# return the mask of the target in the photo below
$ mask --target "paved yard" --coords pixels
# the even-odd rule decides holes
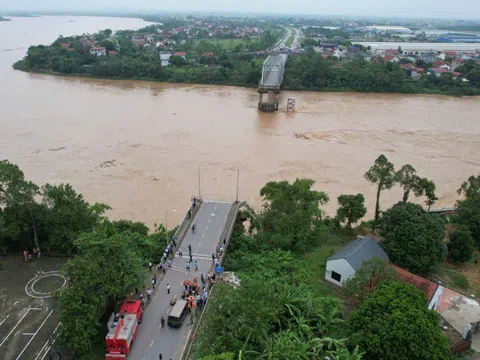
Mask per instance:
[[[58,313],[55,302],[51,296],[52,292],[66,286],[66,279],[59,274],[59,270],[66,260],[54,258],[43,257],[27,264],[21,255],[8,257],[0,257],[1,270],[0,271],[0,359],[9,360],[48,360],[49,346],[47,339],[50,331],[54,340],[58,326]]]

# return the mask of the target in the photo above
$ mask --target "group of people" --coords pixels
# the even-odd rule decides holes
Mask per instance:
[[[190,311],[195,308],[201,309],[206,302],[208,298],[208,294],[204,276],[202,272],[201,277],[201,281],[202,283],[203,295],[201,290],[196,277],[193,278],[193,280],[184,280],[183,284],[186,290],[182,291],[181,297],[183,300],[187,300],[187,309]]]

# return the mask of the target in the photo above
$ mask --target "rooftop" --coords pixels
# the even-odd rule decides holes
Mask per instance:
[[[373,237],[369,236],[365,236],[364,238],[354,240],[349,243],[332,256],[326,260],[328,261],[331,260],[343,259],[347,260],[354,269],[357,270],[360,268],[363,262],[372,258],[375,257],[379,258],[383,260],[388,260],[388,256]]]
[[[401,281],[407,283],[411,284],[421,291],[424,292],[429,302],[432,298],[438,286],[436,283],[414,274],[404,269],[392,264],[399,276]]]

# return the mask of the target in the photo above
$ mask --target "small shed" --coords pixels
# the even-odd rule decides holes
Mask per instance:
[[[342,286],[350,278],[354,276],[356,272],[361,266],[363,262],[375,257],[379,258],[383,260],[388,260],[388,256],[373,237],[369,236],[362,237],[364,238],[353,240],[329,258],[327,260],[325,276],[325,279],[337,285]]]

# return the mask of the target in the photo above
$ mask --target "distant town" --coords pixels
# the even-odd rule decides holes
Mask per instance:
[[[113,32],[108,29],[101,32],[57,39],[47,52],[44,48],[31,48],[25,59],[14,66],[19,70],[116,78],[140,78],[159,81],[255,86],[260,82],[262,65],[268,55],[286,54],[292,57],[286,64],[283,88],[293,90],[365,91],[415,93],[442,93],[460,95],[478,95],[480,85],[480,26],[478,22],[458,21],[383,21],[297,18],[200,16],[142,16],[154,24],[138,30],[125,30]],[[331,71],[328,77],[320,87],[317,81],[298,81],[295,72],[309,61],[312,53],[324,61]],[[350,72],[367,71],[366,77],[373,78],[380,73],[390,77],[389,83],[373,81],[370,86],[361,86],[342,76],[346,68]],[[129,57],[128,66],[116,57]],[[52,55],[59,61],[47,61]],[[296,69],[288,65],[295,63]],[[244,66],[247,61],[252,66]],[[412,79],[418,81],[412,85]]]

